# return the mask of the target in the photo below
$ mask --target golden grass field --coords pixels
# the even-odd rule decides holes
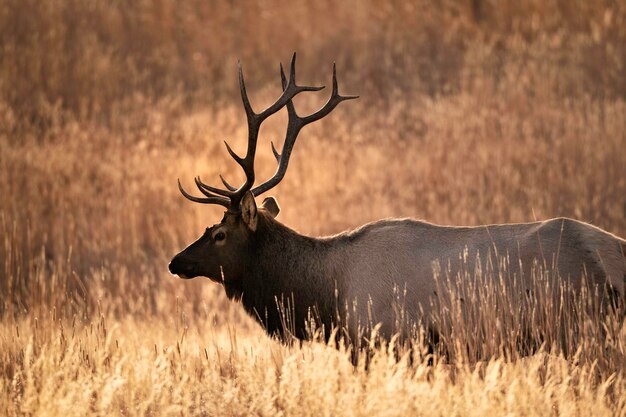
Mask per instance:
[[[505,323],[516,322],[516,311],[497,312],[486,297],[474,306],[499,318],[485,323],[459,321],[451,343],[460,346],[454,360],[436,359],[433,366],[417,352],[413,363],[390,347],[377,348],[368,368],[351,366],[349,354],[315,341],[287,346],[266,336],[260,327],[208,280],[181,281],[166,271],[170,258],[222,217],[220,208],[192,204],[177,192],[177,177],[190,189],[194,175],[214,181],[221,172],[234,180],[243,178],[221,143],[224,138],[236,149],[242,149],[247,132],[238,94],[236,62],[241,59],[253,105],[261,109],[280,94],[278,64],[298,52],[298,79],[305,84],[329,84],[332,62],[336,60],[341,91],[361,98],[338,106],[331,116],[302,132],[285,179],[273,192],[282,208],[279,220],[305,235],[333,234],[383,217],[413,217],[444,224],[519,222],[569,215],[626,238],[626,3],[617,1],[525,1],[447,0],[439,2],[309,1],[289,5],[276,0],[234,3],[158,0],[131,2],[0,0],[0,415],[54,415],[361,416],[626,416],[626,326],[614,317],[601,318],[581,311],[571,323],[567,356],[548,343],[527,358],[514,353]],[[269,177],[276,166],[268,144],[284,135],[285,114],[268,121],[259,144],[258,177]],[[310,111],[325,101],[328,91],[295,100],[299,110]],[[536,314],[547,335],[555,328],[557,310],[546,308]],[[471,333],[480,327],[483,340]]]

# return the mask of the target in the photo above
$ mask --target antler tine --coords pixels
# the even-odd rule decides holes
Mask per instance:
[[[345,96],[341,96],[338,91],[338,85],[336,73],[336,66],[333,62],[333,77],[332,84],[333,84],[331,96],[325,105],[321,109],[314,113],[308,116],[301,118],[300,121],[302,123],[302,127],[310,123],[322,118],[331,112],[340,102],[348,100],[356,99],[360,96],[353,95]]]
[[[281,84],[284,92],[287,86],[287,81],[282,64],[281,62],[279,65],[281,80]]]
[[[226,198],[222,197],[214,196],[203,198],[194,196],[186,192],[182,186],[180,181],[178,178],[178,187],[183,196],[188,199],[194,202],[205,204],[218,204],[228,208],[230,207],[230,200]]]
[[[298,86],[296,83],[296,75],[295,71],[296,59],[296,52],[293,53],[290,65],[290,76],[285,86],[284,79],[284,72],[281,64],[280,66],[281,70],[281,78],[283,81],[283,94],[277,99],[275,103],[262,112],[258,114],[259,118],[263,120],[275,113],[286,105],[298,94],[305,91],[319,91],[325,88],[324,86],[314,87],[316,86]]]
[[[220,174],[219,176],[223,184],[228,190],[232,192],[237,190],[237,188],[228,183],[224,177]]]
[[[291,153],[300,130],[306,125],[322,118],[329,114],[340,102],[358,98],[358,96],[341,96],[338,91],[338,84],[336,74],[336,67],[333,63],[333,69],[332,92],[330,97],[326,104],[318,111],[308,116],[302,117],[298,116],[296,112],[292,99],[287,102],[288,118],[288,126],[282,151],[279,155],[272,142],[272,150],[279,164],[273,177],[251,190],[255,196],[263,193],[274,187],[281,181],[285,174],[288,166]],[[284,73],[281,65],[281,76],[284,86],[285,80]]]
[[[237,64],[238,66],[238,74],[240,89],[241,96],[244,107],[248,120],[252,119],[256,115],[253,110],[250,103],[247,93],[244,78],[242,66],[239,60]]]
[[[202,182],[199,176],[194,178],[194,181],[199,190],[207,197],[215,197],[210,193],[216,194],[219,196],[230,197],[231,193],[227,190],[223,190],[206,184]]]
[[[226,141],[224,141],[225,147],[226,145],[227,150],[233,159],[241,165],[244,159],[238,156],[232,149]]]
[[[277,161],[280,162],[282,155],[278,153],[273,142],[271,142],[271,146],[273,154]]]

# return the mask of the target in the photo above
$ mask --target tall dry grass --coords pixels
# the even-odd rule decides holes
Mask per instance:
[[[517,312],[532,305],[494,309],[508,299],[497,287],[483,286],[470,314],[451,303],[447,341],[455,360],[429,367],[421,352],[400,357],[392,346],[378,348],[367,371],[351,368],[347,354],[316,343],[284,347],[264,336],[258,327],[209,282],[176,280],[166,272],[169,258],[221,216],[219,208],[193,206],[177,194],[176,177],[188,184],[196,173],[213,180],[221,172],[242,179],[220,142],[226,137],[237,150],[244,146],[245,124],[238,97],[235,62],[241,58],[255,107],[267,105],[280,91],[276,64],[298,50],[298,80],[329,84],[330,62],[337,61],[342,92],[362,95],[358,101],[341,105],[329,118],[302,133],[287,176],[274,192],[283,208],[279,220],[304,233],[317,235],[337,232],[381,217],[410,216],[448,224],[514,222],[570,215],[626,237],[626,7],[619,1],[499,1],[388,2],[305,2],[295,5],[277,1],[225,3],[144,0],[136,2],[30,1],[0,0],[0,256],[0,409],[7,415],[163,414],[244,415],[410,415],[626,415],[625,329],[618,320],[581,313],[565,329],[564,357],[555,348],[562,338],[557,309],[542,309],[534,316],[536,341],[550,341],[525,360],[511,354],[524,325]],[[271,175],[275,167],[268,141],[282,137],[286,117],[279,115],[263,129],[258,166],[260,178]],[[298,109],[312,110],[326,98],[323,94],[297,100]]]

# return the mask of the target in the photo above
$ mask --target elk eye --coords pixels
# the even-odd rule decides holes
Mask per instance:
[[[214,240],[217,241],[215,242],[224,240],[226,236],[224,232],[219,232],[215,235]]]

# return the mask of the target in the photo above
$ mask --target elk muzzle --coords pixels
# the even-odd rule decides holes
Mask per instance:
[[[182,257],[180,253],[173,258],[169,264],[169,270],[173,275],[177,275],[181,278],[185,279],[189,279],[198,276],[197,269],[195,265]]]

